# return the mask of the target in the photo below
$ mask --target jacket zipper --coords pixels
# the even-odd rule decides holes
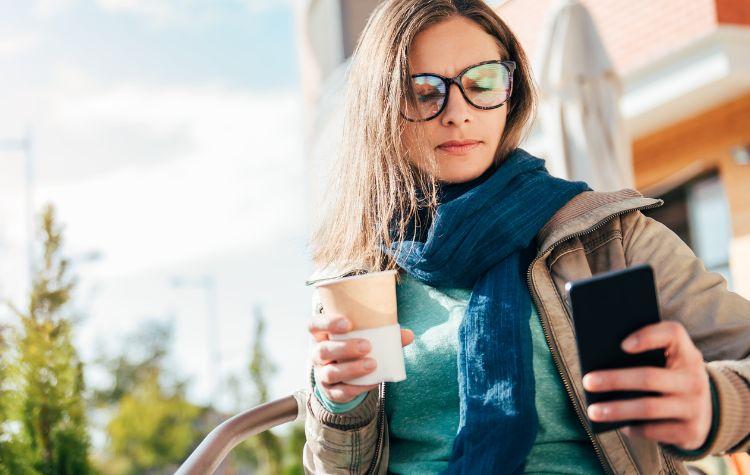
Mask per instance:
[[[536,257],[530,265],[527,271],[527,280],[531,295],[540,314],[543,314],[542,307],[537,300],[535,296],[532,276],[531,271],[535,263],[550,250],[561,243],[569,239],[590,233],[601,227],[612,219],[620,215],[636,210],[643,210],[658,207],[664,202],[623,210],[608,216],[586,230],[566,236],[554,243]],[[579,420],[585,430],[595,450],[597,457],[606,474],[614,472],[605,457],[601,448],[583,418],[581,408],[573,394],[569,380],[565,376],[561,368],[561,364],[558,356],[555,351],[552,351],[553,358],[555,365],[570,399],[574,402],[574,407]],[[544,317],[541,320],[544,335],[550,350],[553,350],[553,345],[548,332],[548,324]]]
[[[374,474],[374,472],[378,459],[384,436],[384,415],[385,393],[385,382],[381,382],[380,389],[380,399],[379,401],[380,405],[378,415],[378,423],[377,421],[379,432],[376,444],[374,456],[366,473],[368,475]]]
[[[667,473],[670,474],[680,474],[679,470],[675,466],[672,458],[663,451],[661,451],[661,456],[664,463],[667,468]]]

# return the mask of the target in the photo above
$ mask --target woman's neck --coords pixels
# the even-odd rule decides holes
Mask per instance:
[[[498,167],[498,166],[494,161],[481,175],[465,182],[453,183],[438,180],[439,196],[442,198],[447,194],[453,197],[458,196],[471,189],[479,185],[491,177]]]

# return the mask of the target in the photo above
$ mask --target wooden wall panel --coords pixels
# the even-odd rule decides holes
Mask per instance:
[[[735,163],[730,154],[732,147],[743,145],[750,146],[750,93],[697,116],[675,124],[650,135],[635,140],[633,144],[633,157],[637,188],[645,195],[652,196],[660,194],[705,171],[714,168],[718,170],[726,189],[732,218],[734,236],[750,235],[750,165],[742,165]]]

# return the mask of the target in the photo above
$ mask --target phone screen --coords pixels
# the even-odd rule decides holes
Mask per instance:
[[[573,317],[582,375],[595,370],[614,369],[647,366],[664,367],[666,363],[663,348],[636,354],[625,353],[619,345],[627,336],[643,327],[661,321],[652,267],[648,264],[640,264],[629,268],[602,273],[586,279],[569,282],[566,285]],[[600,402],[651,396],[660,394],[649,391],[625,391],[593,392],[585,391],[587,405]],[[644,421],[591,422],[594,432],[603,432],[627,425],[636,425]]]

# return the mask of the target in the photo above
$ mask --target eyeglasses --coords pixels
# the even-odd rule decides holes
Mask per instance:
[[[424,73],[411,76],[411,90],[403,102],[400,111],[401,116],[412,122],[418,122],[430,120],[438,116],[444,109],[448,101],[451,84],[456,83],[467,102],[478,109],[486,110],[500,107],[511,97],[513,82],[513,76],[516,66],[514,61],[491,60],[472,65],[466,68],[453,78],[449,78],[434,74]]]

